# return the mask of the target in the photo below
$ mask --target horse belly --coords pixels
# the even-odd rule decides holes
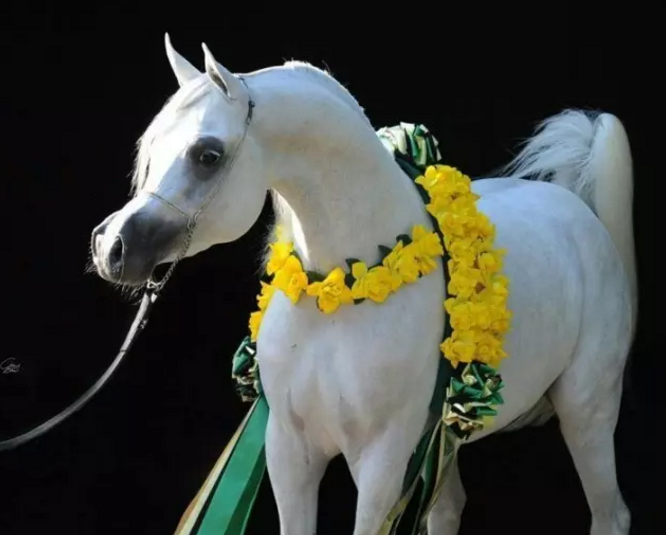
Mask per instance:
[[[505,384],[503,392],[505,403],[500,409],[494,425],[474,436],[475,441],[506,426],[535,406],[543,397],[550,386],[568,365],[573,357],[579,337],[583,304],[583,271],[574,234],[577,222],[587,219],[587,209],[576,199],[572,200],[569,192],[550,185],[508,181],[506,190],[496,183],[491,185],[495,191],[482,197],[478,207],[496,224],[496,247],[506,250],[504,272],[510,280],[509,307],[513,314],[510,331],[506,337],[505,347],[509,356],[501,364],[499,369]]]

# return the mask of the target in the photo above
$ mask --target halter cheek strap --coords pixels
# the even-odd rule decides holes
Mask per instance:
[[[212,189],[204,200],[204,201],[197,211],[191,216],[174,204],[156,193],[152,192],[146,192],[171,209],[174,210],[188,219],[187,230],[184,241],[179,253],[172,263],[161,281],[155,281],[152,276],[147,283],[147,290],[156,295],[164,286],[173,273],[177,264],[185,257],[189,248],[199,217],[203,213],[217,193],[223,181],[223,176],[220,176]],[[248,101],[248,107],[243,134],[237,146],[227,167],[226,172],[230,172],[245,141],[253,115],[255,104],[251,96],[246,80],[241,76],[236,76],[242,81],[246,88],[249,96]]]

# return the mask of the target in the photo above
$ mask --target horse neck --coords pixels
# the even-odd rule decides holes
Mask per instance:
[[[360,108],[355,109],[348,99],[331,93],[330,87],[302,82],[293,85],[272,102],[270,120],[273,124],[268,141],[273,175],[271,186],[278,205],[278,223],[285,227],[307,269],[327,272],[337,266],[345,267],[346,258],[355,258],[371,264],[377,262],[379,244],[393,246],[397,235],[410,232],[414,224],[428,225],[426,213],[417,192],[381,142]]]

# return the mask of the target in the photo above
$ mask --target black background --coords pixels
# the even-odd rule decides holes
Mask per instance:
[[[377,128],[403,121],[425,123],[439,140],[446,161],[477,177],[506,162],[519,141],[531,134],[535,123],[568,106],[599,109],[616,114],[625,124],[632,144],[636,178],[635,228],[641,287],[641,323],[617,436],[619,482],[634,517],[633,534],[656,534],[659,530],[651,518],[650,500],[664,491],[656,485],[656,424],[664,412],[656,407],[663,395],[653,337],[655,224],[651,204],[662,167],[657,126],[661,112],[655,7],[635,2],[620,5],[568,3],[454,7],[381,3],[352,7],[329,3],[287,4],[188,2],[149,4],[16,4],[2,6],[2,131],[3,243],[2,356],[21,365],[18,373],[0,373],[0,439],[11,437],[50,417],[86,389],[107,368],[131,321],[135,304],[94,276],[85,273],[90,229],[127,200],[135,140],[177,85],[164,54],[163,33],[169,31],[176,49],[202,68],[201,41],[206,41],[218,60],[235,72],[248,72],[294,58],[329,68],[356,96]],[[248,408],[233,394],[229,359],[244,335],[256,292],[259,240],[270,217],[269,206],[251,232],[234,244],[217,247],[179,265],[137,346],[108,384],[83,410],[50,433],[0,457],[0,534],[29,535],[40,533],[169,535]],[[490,438],[462,449],[461,466],[468,497],[461,534],[501,533],[588,534],[589,514],[580,482],[553,420],[546,427]],[[352,533],[355,490],[342,459],[335,460],[326,475],[321,490],[319,534]],[[269,486],[264,485],[249,533],[277,534],[279,524]]]

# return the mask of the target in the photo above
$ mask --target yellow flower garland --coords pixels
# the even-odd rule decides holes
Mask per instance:
[[[270,245],[271,256],[267,265],[267,274],[273,277],[270,284],[262,282],[261,294],[257,296],[259,310],[251,314],[249,323],[252,342],[256,341],[264,313],[276,289],[281,290],[293,303],[297,303],[303,293],[317,298],[317,307],[326,314],[334,313],[341,305],[354,304],[366,299],[381,303],[404,284],[412,283],[436,268],[436,258],[444,256],[444,246],[449,255],[448,266],[450,277],[447,292],[450,296],[443,302],[454,332],[439,347],[454,368],[460,363],[482,362],[496,368],[507,355],[503,348],[503,338],[510,325],[511,314],[507,307],[509,280],[500,274],[504,251],[492,249],[496,230],[485,214],[477,212],[476,201],[479,197],[471,191],[471,179],[454,168],[443,164],[426,167],[426,172],[414,181],[426,190],[430,198],[427,210],[437,221],[445,241],[443,245],[438,234],[418,225],[413,227],[411,237],[401,236],[393,249],[388,252],[379,265],[371,267],[360,261],[350,261],[351,279],[341,267],[336,267],[322,280],[311,281],[293,250],[293,243],[278,241]]]

